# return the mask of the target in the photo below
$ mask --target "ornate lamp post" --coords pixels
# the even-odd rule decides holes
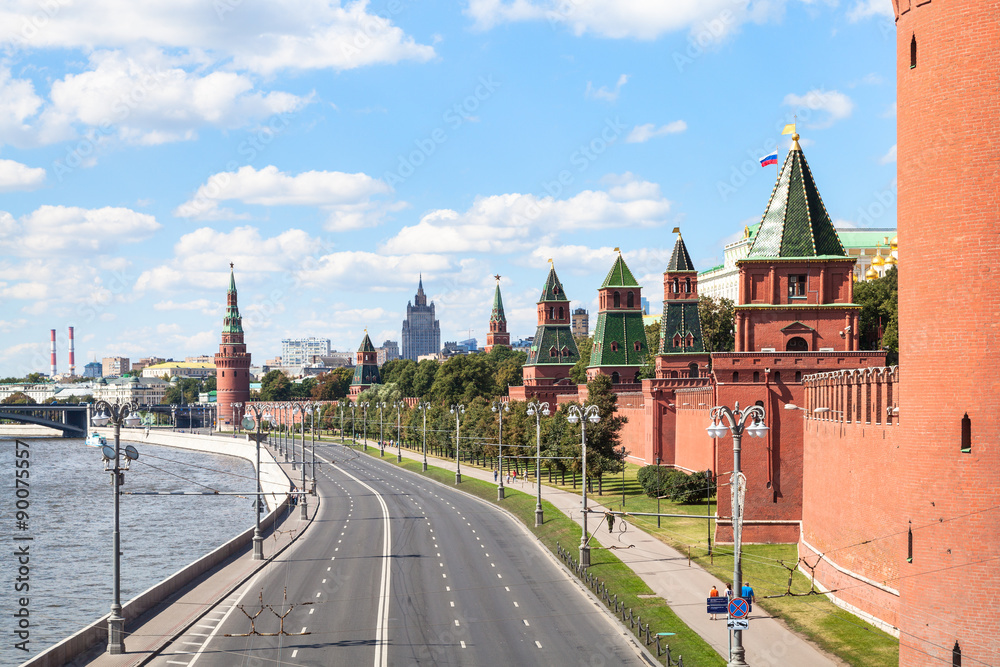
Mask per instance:
[[[572,424],[581,423],[582,464],[582,535],[579,553],[579,561],[581,566],[590,567],[590,549],[588,544],[587,517],[587,481],[586,458],[586,421],[596,424],[600,421],[599,408],[595,405],[591,405],[584,408],[574,405],[570,405],[568,411],[567,421]]]
[[[300,491],[306,492],[306,462],[304,428],[304,419],[307,409],[311,409],[307,403],[296,403],[293,409],[293,414],[302,414],[302,419],[303,431],[300,438],[301,447],[300,451],[301,455],[301,464]],[[300,518],[304,520],[308,518],[308,502],[306,494],[299,497],[300,514]],[[293,433],[292,447],[293,467],[293,471],[295,467],[294,444],[294,430]],[[294,425],[294,415],[293,417],[293,427]]]
[[[492,412],[499,414],[498,456],[499,473],[498,476],[499,481],[498,490],[498,500],[503,500],[505,497],[502,449],[502,433],[503,415],[505,412],[509,413],[509,409],[507,402],[497,401],[491,405]]]
[[[456,451],[455,455],[456,463],[456,471],[455,475],[456,479],[456,484],[461,483],[460,458],[459,452],[460,450],[460,416],[464,414],[465,410],[465,406],[461,404],[452,405],[450,412],[455,415],[456,421]]]
[[[113,527],[113,597],[108,624],[108,636],[107,653],[114,655],[125,654],[124,635],[124,619],[121,614],[120,589],[120,487],[124,482],[123,470],[128,470],[130,461],[138,457],[136,450],[131,445],[125,450],[126,460],[124,468],[120,464],[120,433],[122,425],[135,426],[141,422],[136,405],[128,402],[111,404],[104,400],[98,400],[95,404],[96,413],[92,418],[92,422],[95,426],[102,427],[110,423],[114,425],[114,448],[104,446],[103,451],[106,471],[112,473],[114,522]]]
[[[379,431],[380,435],[379,439],[380,453],[380,457],[384,457],[385,451],[384,437],[383,428],[383,409],[388,406],[384,401],[380,401],[376,404],[379,411],[380,430]]]
[[[244,418],[241,425],[247,431],[256,429],[254,436],[256,447],[256,462],[255,469],[256,479],[255,518],[255,527],[253,539],[253,560],[263,560],[263,538],[260,527],[260,521],[262,510],[262,500],[261,496],[262,488],[260,480],[260,444],[265,436],[262,432],[263,421],[273,424],[273,417],[268,410],[272,407],[268,404],[247,403],[247,410],[254,413],[253,419],[248,416]]]
[[[231,404],[233,411],[233,417],[232,415],[234,434],[235,434],[240,425],[237,420],[237,412],[241,412],[241,408],[245,405],[241,402],[235,402]]]
[[[431,406],[430,402],[418,403],[418,407],[423,413],[423,459],[422,470],[425,471],[428,469],[426,439],[426,423],[427,411]]]
[[[742,576],[741,561],[742,497],[745,492],[745,477],[741,471],[741,442],[744,432],[752,436],[764,438],[769,430],[764,424],[765,412],[763,407],[754,405],[741,410],[738,401],[732,411],[726,406],[714,406],[710,412],[711,422],[707,430],[709,436],[713,438],[722,438],[730,430],[733,439],[734,469],[731,486],[732,506],[732,519],[734,543],[734,563],[733,584],[734,594],[739,597],[742,592]],[[733,638],[731,645],[729,667],[746,667],[745,650],[742,644],[742,630],[733,630]]]
[[[536,401],[528,404],[527,409],[527,416],[536,416],[536,478],[537,486],[536,499],[535,522],[536,527],[540,526],[544,523],[544,518],[541,500],[540,454],[540,420],[542,416],[548,417],[550,414],[548,402],[540,402]]]
[[[402,400],[395,402],[397,414],[397,462],[402,462],[401,447],[401,437],[400,418],[401,410],[405,404]]]
[[[367,401],[359,404],[359,407],[361,407],[363,412],[363,436],[364,450],[366,453],[368,448],[367,439],[367,410],[370,405]]]
[[[357,405],[353,402],[348,405],[350,405],[351,413],[352,435],[352,444],[356,444],[356,413]]]
[[[316,466],[315,448],[316,436],[316,414],[320,407],[315,403],[310,402],[305,409],[311,417],[311,491],[315,493],[316,478],[315,474]]]

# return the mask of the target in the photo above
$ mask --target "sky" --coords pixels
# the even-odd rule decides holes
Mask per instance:
[[[889,0],[301,0],[293,4],[246,0],[6,0],[0,14],[0,377],[49,371],[49,329],[58,330],[58,373],[67,371],[67,326],[76,327],[76,367],[105,356],[182,358],[217,352],[232,261],[249,352],[256,365],[279,354],[281,338],[329,337],[335,350],[357,350],[366,329],[376,344],[396,340],[420,275],[441,321],[442,341],[485,337],[498,273],[512,339],[534,335],[537,302],[551,258],[573,304],[597,313],[597,291],[620,249],[656,313],[662,307],[662,277],[679,228],[699,270],[721,263],[724,246],[761,218],[777,174],[757,159],[777,149],[782,161],[791,140],[780,129],[794,121],[825,204],[837,226],[895,227],[896,132],[895,29]]]

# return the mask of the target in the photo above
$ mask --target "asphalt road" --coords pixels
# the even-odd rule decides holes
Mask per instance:
[[[315,521],[300,540],[175,641],[150,663],[157,666],[375,665],[649,665],[629,635],[557,565],[515,520],[484,502],[343,447],[323,445],[316,450],[335,464],[318,466],[317,491],[322,501]]]

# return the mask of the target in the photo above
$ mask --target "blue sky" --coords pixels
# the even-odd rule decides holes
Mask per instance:
[[[774,183],[775,167],[760,168],[756,158],[789,145],[779,130],[796,115],[803,146],[828,209],[838,225],[895,226],[895,32],[889,0],[392,0],[365,2],[302,0],[293,14],[282,4],[249,0],[92,0],[88,2],[9,0],[0,11],[0,294],[0,374],[48,372],[48,329],[59,333],[59,372],[66,371],[66,327],[75,326],[77,367],[107,355],[181,357],[217,351],[229,266],[234,261],[248,345],[257,364],[278,354],[282,337],[328,336],[336,349],[357,349],[366,327],[376,344],[400,337],[400,325],[422,271],[427,295],[437,303],[443,339],[485,338],[495,274],[500,273],[510,331],[516,339],[534,333],[535,305],[551,257],[573,302],[596,312],[596,292],[620,247],[656,312],[660,308],[662,276],[679,225],[699,269],[722,262],[722,248],[762,215]]]

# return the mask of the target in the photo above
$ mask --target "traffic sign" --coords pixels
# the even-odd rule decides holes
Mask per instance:
[[[728,608],[729,614],[732,618],[741,619],[747,616],[749,612],[749,603],[743,598],[733,598],[729,603]]]
[[[749,626],[749,621],[745,619],[728,619],[727,623],[728,629],[733,630],[747,630]]]
[[[707,600],[707,614],[728,614],[728,598],[724,597],[709,597]]]

